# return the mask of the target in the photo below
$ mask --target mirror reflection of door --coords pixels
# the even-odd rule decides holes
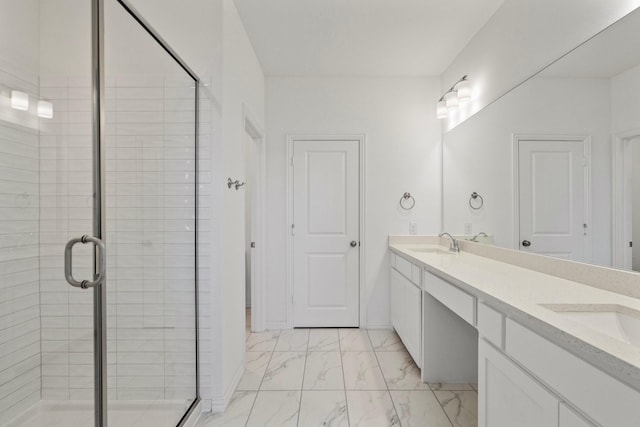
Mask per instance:
[[[576,261],[588,261],[587,196],[589,192],[586,169],[588,164],[585,152],[586,142],[583,138],[571,139],[542,138],[538,139],[517,139],[518,166],[519,240],[519,250]]]

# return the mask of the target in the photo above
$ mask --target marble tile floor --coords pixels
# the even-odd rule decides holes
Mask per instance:
[[[394,331],[386,330],[332,329],[295,329],[291,330],[249,333],[246,342],[246,369],[227,411],[219,414],[203,414],[197,427],[251,427],[255,426],[302,427],[375,427],[379,426],[426,427],[477,427],[477,392],[474,384],[425,384],[420,381],[420,372]]]

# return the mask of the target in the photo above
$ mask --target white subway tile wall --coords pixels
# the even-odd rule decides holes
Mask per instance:
[[[40,400],[40,335],[39,256],[39,176],[38,123],[33,100],[37,99],[38,89],[37,77],[18,66],[0,59],[0,425],[4,425],[7,421]],[[17,90],[27,93],[31,99],[29,111],[21,111],[10,108],[10,90]]]
[[[195,101],[193,83],[176,77],[124,75],[106,79],[106,220],[108,312],[108,351],[109,399],[116,400],[188,400],[195,397],[195,257],[195,154],[194,121]],[[42,78],[41,92],[54,103],[54,119],[42,125],[40,174],[42,199],[41,218],[42,354],[42,398],[79,400],[93,398],[92,311],[92,291],[72,288],[63,281],[61,249],[69,238],[92,232],[91,92],[88,78]],[[78,277],[89,277],[90,255],[79,246],[74,255],[74,274]],[[208,119],[201,127],[200,155],[210,156],[210,128]],[[201,226],[206,226],[210,207],[200,202]],[[203,101],[201,119],[210,117],[210,107]],[[210,172],[206,169],[199,175],[210,182]],[[201,185],[200,195],[209,191],[208,182]],[[201,279],[206,280],[208,273],[203,266]],[[206,284],[200,288],[207,293]]]

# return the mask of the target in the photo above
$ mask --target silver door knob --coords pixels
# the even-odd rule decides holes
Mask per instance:
[[[350,244],[351,247],[355,247],[357,246],[357,242],[355,241],[351,241]]]
[[[522,242],[522,246],[524,247],[528,247],[531,246],[531,242],[527,240],[523,240]]]

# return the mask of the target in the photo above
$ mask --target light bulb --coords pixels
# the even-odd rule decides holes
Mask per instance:
[[[39,100],[37,106],[37,114],[39,117],[46,118],[50,119],[53,118],[53,107],[52,103],[47,101]]]
[[[446,103],[444,100],[437,102],[437,118],[439,119],[443,119],[447,118],[448,114]]]
[[[456,85],[456,89],[459,101],[462,102],[466,102],[470,100],[471,100],[471,86],[469,81],[467,80],[462,80]]]
[[[29,106],[29,99],[28,94],[20,91],[12,90],[11,93],[11,107],[18,110],[28,110]]]
[[[457,94],[455,91],[451,91],[445,95],[444,100],[446,104],[446,106],[449,111],[457,109],[459,102]]]

